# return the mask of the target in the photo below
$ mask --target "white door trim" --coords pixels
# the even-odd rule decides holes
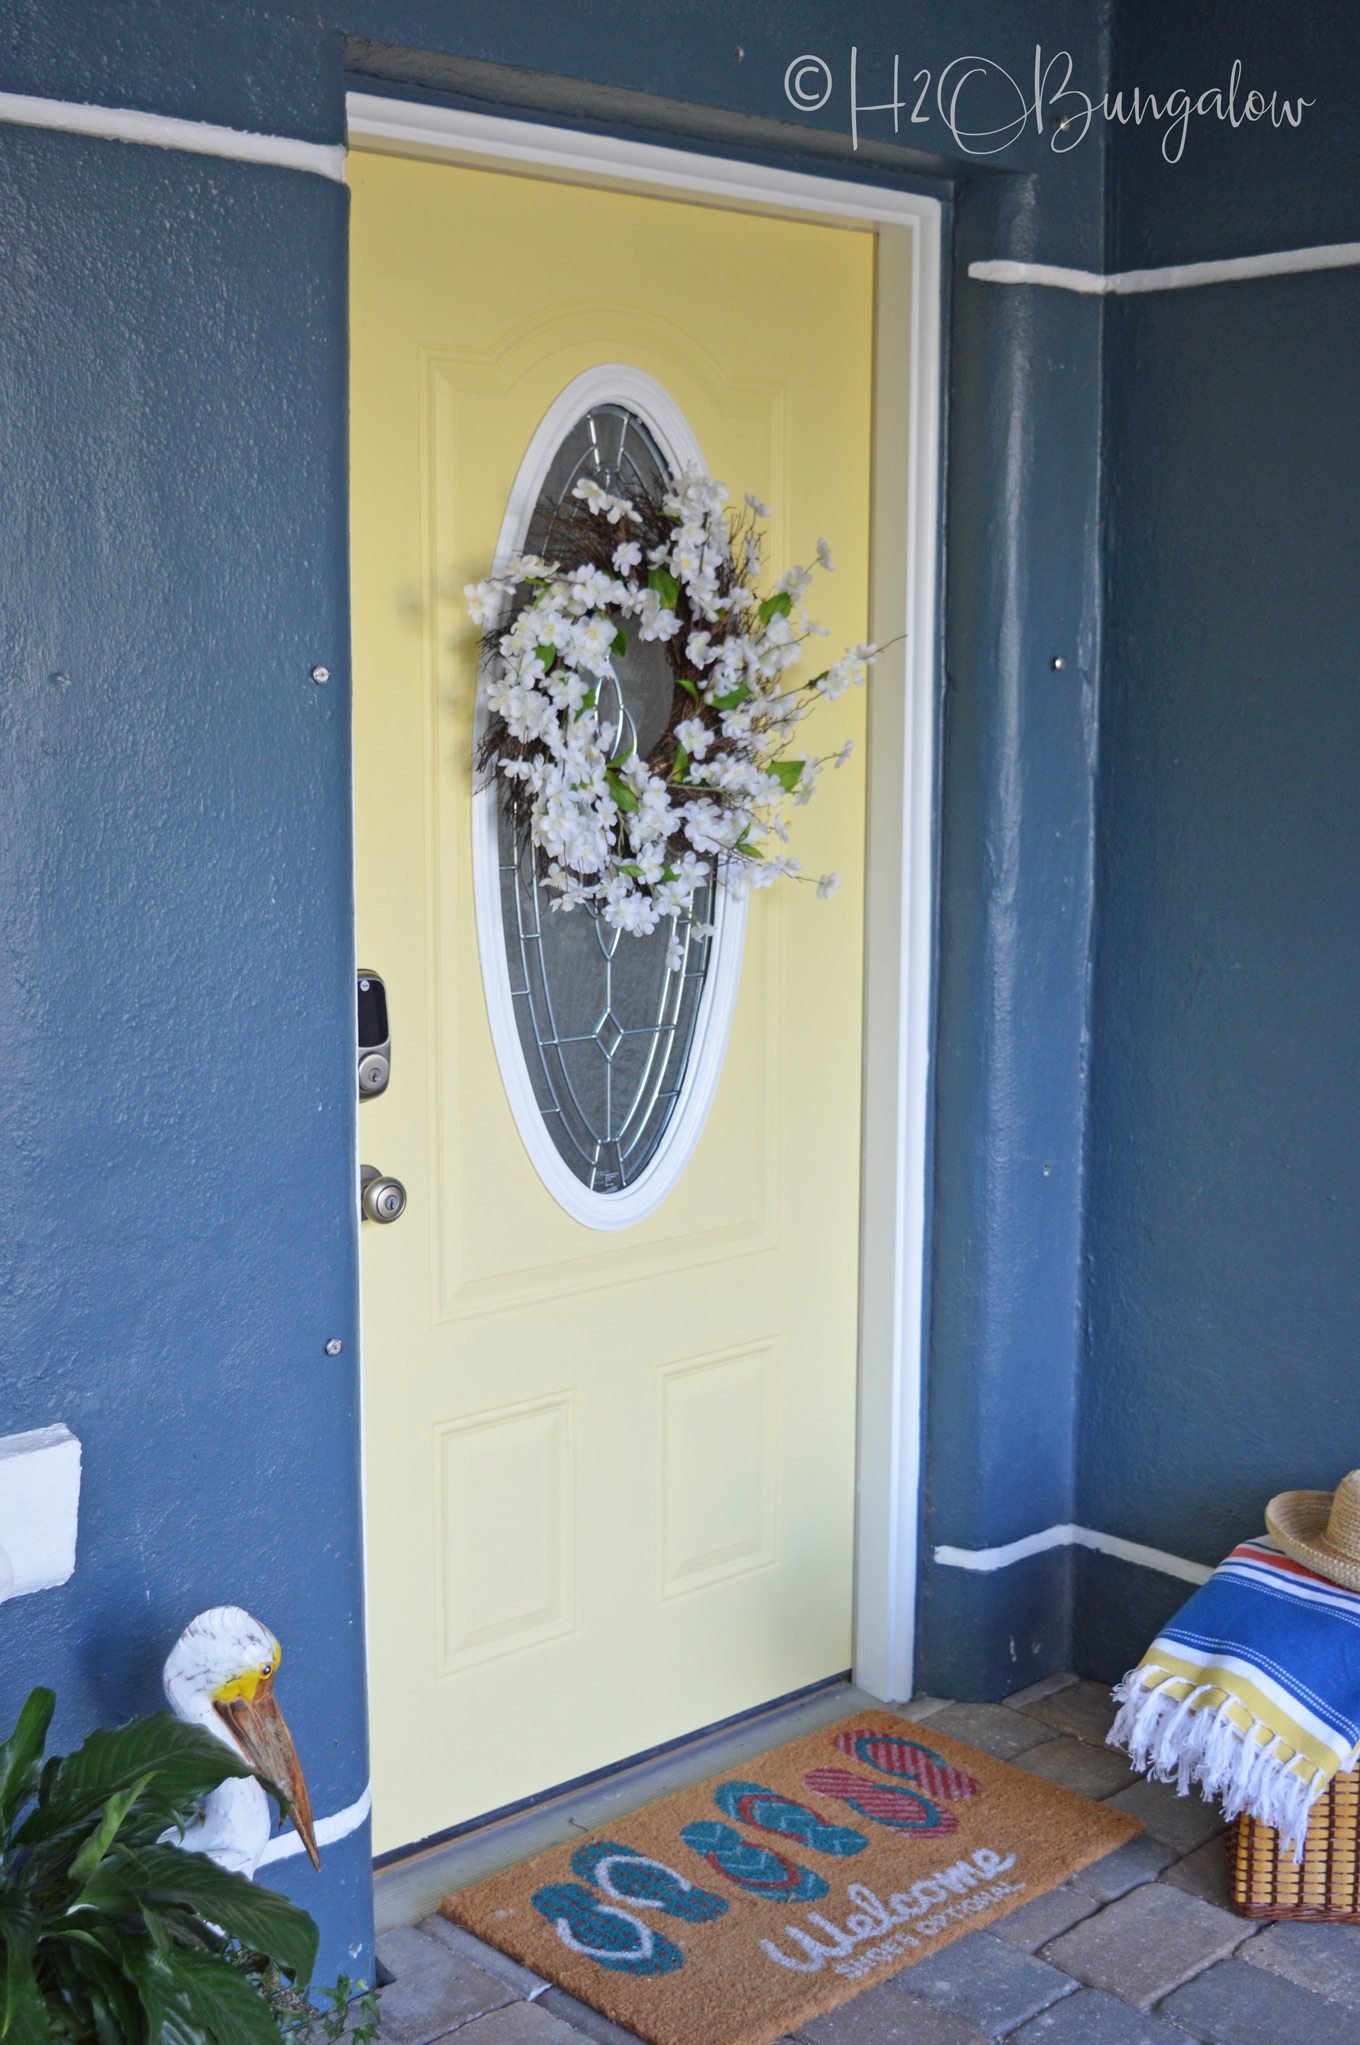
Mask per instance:
[[[880,644],[899,640],[876,664],[869,690],[868,797],[858,1494],[855,1593],[855,1680],[889,1701],[912,1695],[918,1543],[928,1108],[933,968],[941,282],[941,204],[929,197],[555,127],[354,92],[346,98],[351,146],[633,189],[663,190],[720,205],[841,223],[877,233],[871,634]]]

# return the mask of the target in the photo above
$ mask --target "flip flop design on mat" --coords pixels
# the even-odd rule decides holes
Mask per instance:
[[[614,1903],[629,1903],[644,1909],[657,1909],[690,1923],[704,1923],[727,1913],[727,1900],[697,1886],[669,1866],[614,1841],[594,1841],[579,1846],[572,1854],[571,1867],[578,1876],[593,1883]]]
[[[592,1891],[579,1884],[549,1884],[531,1897],[535,1907],[553,1926],[561,1942],[572,1951],[591,1959],[607,1970],[635,1975],[659,1975],[681,1968],[685,1958],[679,1947],[629,1912],[601,1901]]]
[[[888,1734],[865,1729],[846,1729],[835,1734],[835,1745],[842,1752],[867,1764],[882,1773],[912,1781],[932,1800],[951,1802],[980,1794],[980,1786],[976,1779],[956,1768],[928,1747],[895,1738]]]
[[[815,1901],[828,1894],[828,1884],[821,1876],[774,1851],[748,1841],[728,1825],[715,1821],[698,1821],[683,1827],[680,1837],[714,1869],[741,1888],[758,1897],[787,1904]]]
[[[958,1830],[958,1817],[951,1809],[940,1810],[920,1792],[867,1779],[844,1769],[824,1768],[811,1771],[803,1777],[805,1786],[815,1793],[843,1802],[859,1815],[889,1828],[912,1833],[952,1833]]]
[[[792,1839],[819,1852],[842,1858],[861,1853],[868,1843],[866,1836],[851,1828],[829,1823],[811,1809],[756,1783],[735,1781],[721,1784],[714,1793],[714,1803],[727,1816],[765,1832]]]

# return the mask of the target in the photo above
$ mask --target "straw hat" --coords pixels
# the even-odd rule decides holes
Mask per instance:
[[[1352,1590],[1360,1591],[1360,1469],[1346,1475],[1334,1493],[1300,1490],[1281,1493],[1269,1502],[1265,1515],[1268,1530],[1285,1552],[1319,1574]]]

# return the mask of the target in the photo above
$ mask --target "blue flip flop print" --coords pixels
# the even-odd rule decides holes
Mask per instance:
[[[532,1900],[536,1909],[551,1923],[564,1946],[611,1971],[636,1975],[657,1975],[674,1971],[684,1964],[684,1954],[675,1944],[630,1913],[603,1902],[590,1890],[576,1884],[552,1884],[534,1893]]]
[[[729,1825],[713,1821],[697,1821],[684,1827],[680,1837],[717,1872],[755,1896],[785,1904],[811,1902],[828,1894],[828,1884],[821,1876],[774,1851],[747,1841]]]
[[[807,1807],[755,1783],[737,1781],[721,1784],[714,1794],[714,1802],[725,1815],[754,1828],[794,1840],[817,1851],[844,1859],[863,1851],[868,1843],[866,1836],[849,1827],[829,1823]]]
[[[727,1900],[695,1885],[669,1866],[614,1841],[595,1841],[581,1845],[572,1853],[572,1871],[602,1890],[612,1901],[663,1911],[688,1923],[704,1923],[727,1913]]]

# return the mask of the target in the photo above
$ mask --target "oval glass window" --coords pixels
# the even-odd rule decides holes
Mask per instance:
[[[693,915],[665,919],[646,937],[614,929],[589,908],[561,912],[558,893],[538,879],[533,853],[510,814],[502,783],[488,782],[474,797],[474,872],[480,954],[494,1042],[518,1131],[546,1187],[575,1218],[597,1228],[625,1227],[649,1214],[675,1185],[698,1139],[719,1078],[739,978],[746,905],[711,883],[696,896]],[[685,465],[703,460],[694,437],[664,389],[635,370],[609,364],[574,381],[551,409],[525,456],[501,533],[498,561],[520,550],[554,558],[554,520],[578,480],[587,474],[619,496],[663,486]],[[616,660],[617,685],[602,688],[598,713],[646,758],[666,729],[675,685],[664,646],[630,638],[629,652]],[[667,960],[673,942],[681,953],[678,971]]]

